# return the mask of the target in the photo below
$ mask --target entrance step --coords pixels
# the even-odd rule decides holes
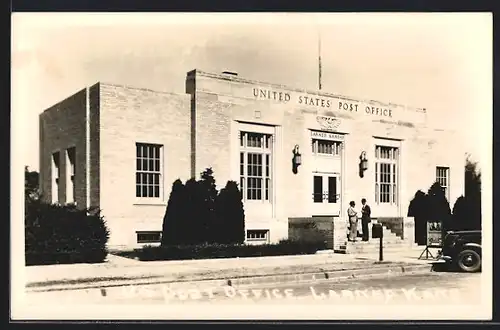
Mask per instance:
[[[414,243],[409,242],[405,240],[398,236],[384,225],[382,223],[383,237],[383,252],[394,253],[410,251],[416,251],[421,250],[421,247]],[[379,238],[372,238],[367,242],[361,240],[359,237],[357,242],[347,242],[347,245],[342,248],[339,252],[344,253],[352,254],[375,253],[379,253],[379,247],[380,243]],[[370,229],[371,229],[371,225],[381,223],[374,219],[370,225]],[[371,230],[370,231],[370,238],[371,236]]]
[[[350,244],[345,248],[345,253],[351,254],[374,253],[379,253],[379,245],[368,245],[353,243],[355,244]],[[415,245],[411,245],[407,243],[408,244],[397,244],[393,245],[389,244],[384,244],[383,248],[383,252],[392,253],[411,251],[420,251],[423,249],[419,246]]]

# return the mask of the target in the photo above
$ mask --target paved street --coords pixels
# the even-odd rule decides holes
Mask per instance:
[[[170,289],[164,285],[157,285],[123,288],[122,294],[104,297],[100,297],[95,303],[113,304],[168,304],[191,303],[248,304],[316,303],[321,304],[416,304],[479,304],[481,299],[481,274],[472,274],[437,272],[421,275],[390,276],[381,278],[360,279],[279,285],[258,285],[234,287],[175,290]]]

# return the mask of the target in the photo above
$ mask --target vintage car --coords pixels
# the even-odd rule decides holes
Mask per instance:
[[[482,257],[481,236],[481,230],[465,230],[463,231],[448,231],[444,236],[442,245],[442,249],[440,253],[440,258],[466,272],[477,272],[481,270]]]

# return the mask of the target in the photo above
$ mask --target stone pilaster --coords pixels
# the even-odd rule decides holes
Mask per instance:
[[[412,217],[404,217],[403,220],[403,231],[402,236],[403,240],[409,244],[414,244],[415,240],[415,225],[414,218]]]
[[[334,251],[339,252],[344,252],[346,251],[347,243],[347,224],[345,219],[341,217],[335,217],[334,219],[333,232],[334,237],[333,240],[333,247]]]

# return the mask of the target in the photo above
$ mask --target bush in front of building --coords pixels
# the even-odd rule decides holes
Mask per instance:
[[[106,245],[109,238],[109,231],[103,218],[97,209],[88,214],[89,210],[79,210],[74,205],[64,206],[47,204],[38,199],[30,199],[26,201],[25,216],[25,253],[26,265],[60,264],[65,263],[96,263],[104,261],[107,255],[107,249]]]
[[[186,234],[185,233],[187,229],[186,222],[180,221],[185,215],[185,187],[181,180],[177,179],[172,186],[170,197],[167,206],[163,221],[161,245],[172,244],[181,244]]]
[[[217,191],[212,169],[208,167],[201,175],[200,180],[188,179],[184,185],[179,179],[174,182],[163,221],[162,246],[173,245],[227,244],[243,243],[245,238],[244,221],[245,217],[241,195],[236,182],[228,181],[225,187],[219,192]]]
[[[228,181],[226,185],[217,196],[215,205],[217,224],[215,236],[217,242],[223,244],[243,244],[245,241],[245,213],[240,191],[238,188],[238,184],[234,181]]]
[[[443,189],[439,183],[435,182],[429,189],[427,195],[427,218],[428,222],[441,222],[443,230],[447,230],[452,227],[452,219],[450,206],[449,202],[446,197]]]
[[[202,259],[248,257],[278,256],[287,255],[313,254],[320,250],[324,250],[327,244],[323,242],[304,242],[287,240],[283,240],[276,244],[253,245],[235,244],[210,244],[188,245],[147,246],[140,249],[136,250],[136,254],[140,261],[175,260],[187,260]]]
[[[481,222],[481,173],[477,168],[477,163],[472,161],[468,157],[465,168],[465,194],[457,199],[453,208],[453,223],[452,230],[481,230],[482,227]]]
[[[414,217],[415,227],[415,242],[419,245],[426,245],[426,240],[427,232],[426,234],[427,222],[427,212],[428,214],[427,196],[425,192],[418,190],[413,198],[410,203],[408,211],[408,217]]]
[[[450,230],[481,230],[481,218],[480,211],[478,211],[478,201],[474,197],[460,196],[456,201],[453,208],[452,221],[452,225]]]
[[[415,223],[415,240],[418,245],[427,245],[427,222],[441,222],[443,230],[448,230],[453,227],[453,220],[449,202],[446,197],[443,189],[439,183],[436,182],[431,185],[426,195],[422,190],[417,191],[409,206],[408,212],[408,216],[414,217]]]

